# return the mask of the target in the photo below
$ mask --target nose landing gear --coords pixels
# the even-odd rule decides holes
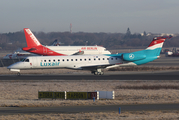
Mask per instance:
[[[19,71],[17,74],[17,76],[20,76],[21,75]]]

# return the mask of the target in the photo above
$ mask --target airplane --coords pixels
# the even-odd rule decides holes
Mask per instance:
[[[49,46],[59,46],[63,43],[57,41],[57,39],[52,43],[53,44]]]
[[[32,53],[24,51],[20,48],[17,49],[17,50],[12,53],[8,54],[2,58],[5,59],[21,59],[25,58],[29,56],[37,56],[37,54]],[[59,46],[60,45],[59,41],[58,43],[56,39],[50,46]]]
[[[94,54],[112,54],[107,50],[105,50],[107,49],[101,46],[47,46],[41,45],[41,44],[31,31],[30,29],[26,28],[24,28],[25,38],[26,36],[27,47],[24,47],[23,50],[29,52],[40,55],[47,56],[62,56],[73,55]]]
[[[173,36],[166,36],[162,37],[155,37],[147,48],[143,50],[129,53],[110,54],[106,54],[102,55],[101,54],[93,55],[82,55],[62,56],[38,56],[28,57],[19,62],[13,64],[7,67],[10,71],[14,71],[18,72],[18,75],[20,75],[20,70],[33,69],[52,69],[57,68],[55,69],[64,68],[78,70],[87,70],[91,71],[92,74],[97,75],[102,75],[103,73],[102,69],[107,69],[115,67],[128,66],[134,66],[144,64],[152,61],[158,58],[159,58],[160,53],[164,42],[168,37],[169,39]]]
[[[17,49],[17,50],[12,53],[8,54],[2,58],[5,59],[21,59],[25,58],[29,56],[36,56],[38,55],[28,52],[24,51],[20,48]]]

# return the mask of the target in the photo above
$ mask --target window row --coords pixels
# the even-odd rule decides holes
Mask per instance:
[[[60,59],[57,60],[58,62],[61,61],[87,61],[87,60],[91,61],[93,59],[90,58],[86,59],[87,58],[83,59],[64,59],[60,60]],[[104,59],[109,60],[109,58],[108,58],[94,58],[93,60],[95,61],[98,60],[106,60]],[[112,58],[114,57],[110,58],[110,60],[117,60],[119,58]],[[55,59],[53,60],[48,60],[48,62],[55,62],[56,60]],[[44,60],[44,62],[47,62],[47,60]]]

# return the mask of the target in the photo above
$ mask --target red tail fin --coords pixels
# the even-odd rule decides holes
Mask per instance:
[[[24,28],[25,37],[26,37],[27,46],[30,47],[38,46],[42,46],[40,43],[31,31],[30,29],[26,28]]]

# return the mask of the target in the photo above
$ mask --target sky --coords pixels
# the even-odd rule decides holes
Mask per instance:
[[[24,28],[28,28],[36,32],[61,32],[70,31],[70,22],[72,25],[72,32],[95,32],[118,33],[126,33],[128,27],[132,33],[143,33],[144,31],[148,32],[157,33],[179,33],[179,0],[0,0],[0,33],[4,33],[21,31]]]

